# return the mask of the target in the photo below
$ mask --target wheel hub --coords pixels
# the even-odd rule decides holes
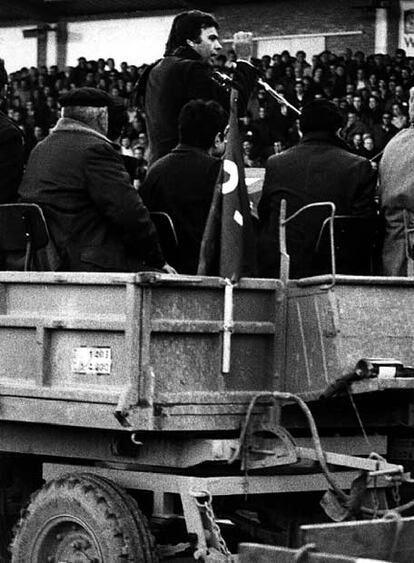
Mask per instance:
[[[62,521],[50,527],[42,539],[37,561],[46,561],[49,563],[99,563],[102,561],[99,549],[94,537],[82,525],[71,522],[62,522]]]

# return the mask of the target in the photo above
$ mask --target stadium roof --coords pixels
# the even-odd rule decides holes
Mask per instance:
[[[0,24],[39,23],[55,22],[61,19],[68,19],[86,16],[109,14],[120,14],[146,12],[151,12],[159,10],[195,9],[212,10],[219,5],[235,3],[235,0],[0,0]],[[237,0],[237,3],[248,2],[253,0]]]

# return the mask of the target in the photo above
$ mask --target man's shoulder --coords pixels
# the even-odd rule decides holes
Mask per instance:
[[[371,166],[369,160],[365,157],[361,155],[355,154],[348,146],[340,144],[336,145],[332,144],[329,149],[326,153],[326,158],[332,165],[332,167],[338,166],[341,167],[345,167],[345,169],[352,169],[355,167],[363,167]]]
[[[11,121],[4,113],[0,112],[0,139],[3,143],[6,140],[10,140],[16,138],[21,139],[23,135],[16,124]]]
[[[273,155],[269,157],[266,163],[266,168],[275,168],[279,165],[284,165],[282,164],[288,163],[292,160],[296,159],[300,153],[303,149],[303,144],[298,144],[285,150],[278,154]]]
[[[412,127],[405,128],[398,131],[391,140],[387,143],[387,147],[395,145],[394,146],[408,142],[412,142],[414,139],[414,126],[410,126]]]
[[[402,151],[406,151],[412,152],[412,148],[414,144],[414,127],[409,127],[398,132],[386,145],[382,159],[384,161],[391,157],[397,156]]]
[[[151,72],[154,74],[167,72],[167,71],[172,69],[177,70],[183,70],[183,71],[194,68],[203,68],[208,69],[207,65],[206,65],[199,59],[192,58],[183,54],[182,56],[172,55],[166,56],[159,61],[153,68]]]
[[[180,169],[186,170],[201,167],[220,166],[220,160],[202,151],[190,147],[186,148],[181,147],[177,147],[172,151],[162,157],[152,164],[148,172],[148,174],[154,175],[165,174],[169,171],[176,171]]]
[[[103,135],[85,127],[78,127],[80,128],[62,129],[58,129],[46,138],[51,143],[68,144],[81,150],[87,150],[107,153],[108,154],[118,154],[113,143]]]

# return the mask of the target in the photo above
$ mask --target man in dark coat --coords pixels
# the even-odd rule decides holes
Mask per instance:
[[[0,204],[16,202],[17,196],[17,191],[23,174],[24,162],[24,139],[23,134],[19,127],[0,110]],[[0,99],[4,97],[7,84],[7,74],[4,67],[4,61],[0,60]]]
[[[215,156],[220,156],[224,150],[224,132],[227,122],[226,114],[219,104],[213,101],[193,100],[184,106],[179,115],[179,144],[171,153],[163,157],[153,164],[141,189],[143,200],[151,211],[164,211],[171,217],[177,234],[178,246],[176,262],[171,261],[171,265],[181,274],[196,274],[198,264],[201,242],[215,186],[221,166],[221,161]]]
[[[148,68],[141,79],[138,91],[143,94],[150,150],[150,164],[169,152],[177,145],[178,118],[181,108],[189,101],[193,99],[215,100],[227,110],[229,106],[229,93],[213,79],[212,60],[221,48],[218,38],[218,23],[211,14],[195,10],[179,14],[174,20],[164,58]],[[257,71],[247,60],[238,61],[234,74],[234,78],[239,90],[239,107],[242,112],[247,105],[248,99],[256,81]],[[248,43],[245,36],[240,36],[240,42],[236,47],[240,51],[240,55],[249,58]]]
[[[103,91],[86,87],[73,90],[61,97],[62,117],[50,135],[36,146],[32,152],[19,193],[22,201],[38,203],[42,208],[61,261],[59,270],[76,271],[133,271],[152,268],[171,270],[166,264],[159,245],[157,235],[146,208],[139,195],[133,188],[121,157],[112,143],[106,136],[108,128],[108,108],[112,102],[111,97]]]
[[[260,235],[258,251],[259,275],[267,277],[277,277],[279,270],[279,260],[278,227],[281,199],[287,199],[287,216],[291,215],[301,207],[314,202],[331,201],[336,205],[336,215],[350,215],[372,218],[375,213],[374,193],[375,183],[375,175],[368,160],[351,153],[346,144],[335,134],[341,127],[342,118],[334,103],[323,100],[316,100],[304,107],[300,119],[300,124],[304,137],[298,145],[270,158],[267,162],[262,196],[258,208],[260,227]],[[312,254],[324,218],[329,215],[329,211],[319,209],[306,212],[287,226],[288,244],[288,252],[291,257],[291,277],[297,278],[314,274],[312,267]]]

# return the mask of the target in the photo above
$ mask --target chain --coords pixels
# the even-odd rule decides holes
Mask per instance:
[[[244,497],[244,499],[246,502],[249,494],[249,477],[248,473],[249,469],[248,465],[249,457],[250,440],[248,445],[246,442],[242,445],[242,461],[244,465],[244,472],[242,486]]]
[[[380,504],[378,496],[377,483],[377,479],[376,476],[374,479],[374,483],[372,493],[371,491],[372,501],[373,513],[372,517],[373,519],[377,519],[379,514]]]
[[[198,507],[204,509],[205,515],[210,525],[212,534],[217,542],[218,546],[218,551],[224,555],[228,561],[232,561],[232,555],[228,548],[224,539],[221,533],[220,527],[217,524],[212,506],[212,496],[210,492],[206,491],[200,491],[195,494],[195,501]],[[205,495],[206,499],[204,502],[200,502],[197,497]]]
[[[401,499],[400,490],[401,482],[398,480],[394,480],[392,487],[392,494],[394,502],[396,507],[399,507],[401,503]]]
[[[371,450],[373,449],[370,441],[364,426],[363,422],[356,404],[352,393],[349,387],[347,387],[347,391],[350,402],[353,409],[357,418],[358,423],[362,432],[362,434],[366,443]]]

